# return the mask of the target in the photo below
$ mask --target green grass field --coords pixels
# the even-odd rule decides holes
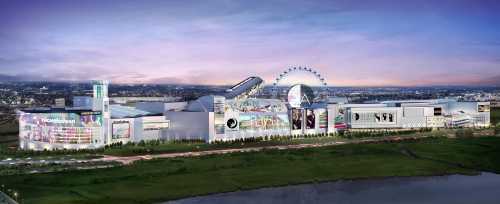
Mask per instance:
[[[208,156],[193,158],[182,158],[141,161],[129,166],[117,167],[106,169],[73,171],[54,173],[0,177],[0,183],[19,191],[24,203],[147,203],[158,202],[196,195],[251,189],[263,187],[336,180],[396,176],[417,176],[451,174],[472,174],[482,171],[500,172],[500,138],[494,137],[450,139],[442,138],[427,139],[414,142],[367,144],[357,144],[295,150],[269,151]]]

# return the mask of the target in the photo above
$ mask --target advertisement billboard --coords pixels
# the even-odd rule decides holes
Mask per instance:
[[[288,117],[286,113],[278,114],[267,114],[251,113],[246,114],[239,114],[239,131],[251,131],[268,130],[272,130],[285,129],[289,127]]]
[[[98,112],[83,112],[81,113],[24,113],[20,115],[20,121],[29,124],[34,124],[42,126],[49,126],[72,127],[100,127],[102,124],[102,115]]]
[[[304,118],[306,119],[305,121],[306,129],[315,129],[316,117],[313,109],[306,109],[305,112],[306,117]]]
[[[63,113],[23,113],[19,115],[20,131],[21,138],[31,141],[51,143],[78,144],[88,144],[92,142],[92,136],[99,136],[102,125],[102,117],[100,112],[76,112],[72,113],[67,112]]]
[[[102,114],[99,112],[82,112],[80,115],[80,121],[82,126],[87,127],[98,127],[102,125]]]
[[[253,125],[252,124],[256,117],[254,116],[256,115],[248,114],[240,114],[239,121],[239,129],[242,130],[248,130],[253,129]]]
[[[220,96],[214,96],[214,105],[213,103],[214,111],[214,123],[215,133],[218,134],[224,134],[225,132],[225,123],[224,119],[225,107],[225,98]]]
[[[292,130],[298,130],[302,129],[303,118],[302,113],[302,109],[292,109]]]
[[[335,126],[333,126],[337,129],[346,129],[347,127],[347,125],[345,121],[345,108],[339,106],[337,114],[334,119]]]

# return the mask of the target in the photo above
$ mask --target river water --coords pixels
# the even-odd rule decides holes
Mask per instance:
[[[301,203],[308,204],[312,203],[329,204],[335,203],[344,204],[363,204],[368,203],[372,204],[401,203],[414,204],[412,203],[441,204],[447,203],[460,204],[469,204],[473,203],[490,204],[500,204],[500,174],[486,173],[482,173],[475,176],[456,175],[424,177],[402,177],[379,179],[357,180],[350,180],[322,183],[258,189],[254,190],[225,193],[189,198],[167,202],[169,204],[193,204],[198,203],[235,204],[249,204],[262,203],[285,204]]]

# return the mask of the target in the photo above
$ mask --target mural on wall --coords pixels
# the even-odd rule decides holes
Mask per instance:
[[[224,120],[225,106],[225,98],[223,97],[215,96],[214,99],[214,106],[213,104],[214,110],[214,123],[215,133],[218,134],[224,134],[225,132],[225,124],[226,124]]]
[[[268,130],[272,130],[285,129],[289,127],[288,117],[287,117],[286,113],[280,114],[254,114],[249,113],[245,114],[240,114],[239,119],[239,131],[251,131]]]

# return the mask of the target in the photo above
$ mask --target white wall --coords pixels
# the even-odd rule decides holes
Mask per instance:
[[[403,116],[402,116],[400,124],[400,127],[405,128],[422,128],[427,127],[428,118],[434,117],[434,107],[402,107]]]
[[[167,122],[165,118],[165,116],[145,116],[143,117],[137,118],[135,121],[135,133],[133,139],[134,142],[139,142],[142,140],[146,141],[162,139],[162,134],[163,130],[159,129],[155,130],[145,130],[144,123],[145,121],[154,122]]]
[[[329,133],[336,133],[337,131],[335,128],[335,117],[337,116],[338,112],[338,105],[336,104],[328,104],[327,109],[327,117],[328,123],[327,121],[328,126],[327,131]]]

